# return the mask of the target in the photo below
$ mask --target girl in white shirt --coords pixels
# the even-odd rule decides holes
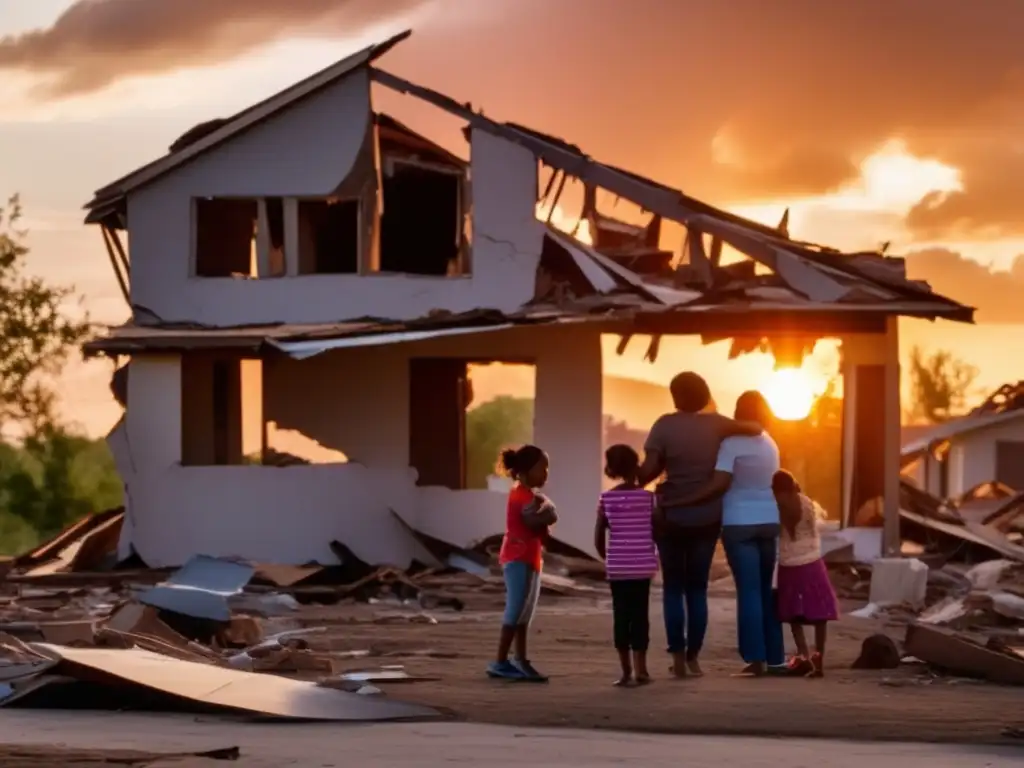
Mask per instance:
[[[798,654],[789,665],[794,673],[801,672],[810,677],[823,677],[823,656],[827,635],[827,623],[838,619],[838,604],[821,551],[818,523],[822,516],[820,506],[802,493],[791,473],[781,470],[774,475],[772,488],[777,501],[782,525],[779,546],[779,564],[777,577],[778,595],[777,611],[781,622],[790,624]],[[804,625],[814,626],[814,652],[810,651],[804,631]]]

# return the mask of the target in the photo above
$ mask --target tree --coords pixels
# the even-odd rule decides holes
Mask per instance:
[[[507,447],[514,447],[529,441],[533,433],[534,404],[533,399],[499,396],[469,411],[466,417],[467,488],[487,488],[487,476],[493,474],[500,451]]]
[[[919,346],[914,346],[911,351],[909,363],[911,398],[909,414],[913,420],[940,423],[956,416],[963,412],[972,386],[979,371],[973,366],[957,358],[948,350],[939,350],[927,355]]]
[[[33,546],[41,537],[51,535],[82,516],[121,504],[123,488],[106,444],[75,435],[62,427],[55,412],[57,378],[73,349],[86,337],[90,329],[84,311],[78,320],[66,315],[67,302],[75,296],[73,287],[52,284],[26,273],[27,255],[26,234],[19,226],[22,206],[15,195],[0,210],[0,551],[13,554]]]
[[[27,434],[41,431],[55,424],[53,383],[66,361],[70,351],[81,343],[90,331],[87,316],[77,321],[64,314],[64,305],[74,294],[73,287],[48,284],[40,278],[25,275],[25,264],[29,250],[25,243],[26,232],[18,228],[22,213],[19,197],[10,197],[6,209],[0,207],[0,431],[8,434],[11,427],[19,427]]]
[[[41,539],[52,536],[71,523],[87,515],[123,504],[123,485],[106,444],[50,427],[41,432],[28,437],[20,450],[15,467],[4,474],[0,490],[7,515],[20,518],[33,528]]]

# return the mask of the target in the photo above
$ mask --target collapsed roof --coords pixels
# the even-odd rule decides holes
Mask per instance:
[[[932,291],[927,283],[907,279],[905,261],[875,252],[848,253],[790,238],[784,222],[773,228],[727,212],[661,183],[593,159],[574,144],[514,123],[495,121],[464,103],[371,66],[377,58],[410,35],[408,31],[354,54],[233,117],[201,123],[176,141],[168,154],[97,191],[87,206],[87,222],[125,226],[126,195],[358,70],[367,69],[373,82],[429,103],[466,121],[467,131],[482,130],[524,147],[553,172],[552,178],[539,203],[553,207],[566,177],[581,181],[588,193],[582,214],[592,227],[593,247],[552,227],[545,239],[534,304],[553,304],[565,312],[581,300],[580,314],[593,314],[601,298],[603,311],[627,311],[640,332],[646,318],[649,332],[698,332],[710,340],[735,334],[737,325],[722,320],[742,313],[744,328],[763,328],[765,337],[812,327],[823,334],[851,329],[834,319],[837,313],[876,318],[883,325],[863,326],[859,330],[882,330],[885,316],[899,315],[973,322],[973,309]],[[632,202],[652,217],[642,228],[598,213],[592,197],[597,188]],[[677,259],[658,245],[662,220],[676,221],[687,230],[683,258]],[[375,118],[392,133],[463,162],[386,115]],[[721,254],[726,246],[746,256],[748,260],[724,265]],[[554,199],[548,196],[559,177]]]

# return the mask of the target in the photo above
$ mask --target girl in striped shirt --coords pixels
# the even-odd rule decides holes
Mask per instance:
[[[655,495],[638,485],[637,476],[640,463],[638,455],[630,446],[620,444],[607,448],[605,475],[621,482],[600,496],[595,533],[595,548],[605,562],[612,598],[614,641],[621,665],[621,675],[614,685],[646,684],[650,682],[646,658],[649,645],[649,596],[652,579],[657,570],[657,559],[652,528]]]

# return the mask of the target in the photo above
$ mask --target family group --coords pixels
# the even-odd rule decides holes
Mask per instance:
[[[644,685],[652,681],[648,667],[650,590],[654,576],[661,570],[664,624],[673,677],[702,676],[700,657],[708,627],[708,588],[713,558],[721,541],[736,586],[737,646],[745,665],[737,674],[753,678],[772,674],[822,677],[827,624],[838,617],[837,601],[822,557],[819,534],[821,507],[803,493],[792,475],[781,468],[779,449],[771,436],[772,414],[761,393],[751,390],[738,397],[733,420],[713,411],[709,385],[696,373],[684,372],[673,378],[669,389],[676,410],[657,419],[645,441],[643,462],[631,446],[613,445],[606,450],[606,475],[617,484],[598,499],[594,546],[604,561],[612,597],[613,637],[622,670],[616,686]],[[506,530],[499,557],[506,586],[506,603],[496,658],[486,670],[492,678],[537,682],[548,680],[528,660],[528,633],[540,592],[544,545],[558,519],[556,507],[542,492],[550,470],[547,454],[535,445],[502,452],[500,466],[514,482],[508,498]],[[782,624],[790,624],[797,654],[786,661]],[[804,629],[814,629],[813,646],[809,645]],[[645,487],[662,477],[653,493]]]

